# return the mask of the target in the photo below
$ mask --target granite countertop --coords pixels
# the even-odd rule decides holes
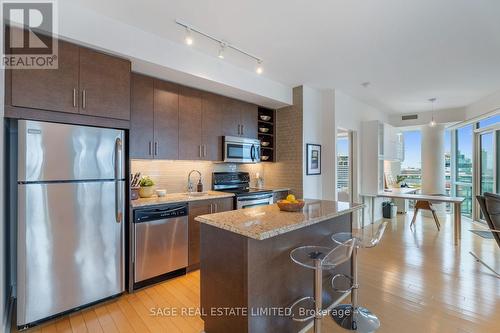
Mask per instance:
[[[155,205],[175,203],[184,202],[188,202],[204,200],[216,199],[232,197],[235,195],[231,193],[212,191],[205,191],[206,195],[198,196],[191,196],[186,193],[176,193],[168,194],[164,197],[157,197],[156,195],[150,198],[140,198],[136,200],[131,200],[131,207],[136,208],[150,206]]]
[[[258,240],[262,240],[305,227],[358,210],[364,207],[364,204],[319,200],[307,200],[302,212],[282,212],[276,204],[245,209],[198,216],[195,220],[219,228]]]

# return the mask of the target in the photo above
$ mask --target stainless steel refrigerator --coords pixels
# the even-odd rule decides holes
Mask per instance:
[[[18,203],[17,326],[23,327],[53,316],[121,293],[124,289],[124,208],[125,195],[124,132],[120,130],[22,120],[18,122]]]

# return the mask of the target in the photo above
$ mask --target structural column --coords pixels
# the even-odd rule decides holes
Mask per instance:
[[[445,189],[445,157],[444,144],[445,130],[444,125],[437,124],[434,126],[426,125],[421,128],[422,138],[421,150],[422,174],[422,194],[446,194]],[[435,205],[439,211],[444,210],[444,204]]]

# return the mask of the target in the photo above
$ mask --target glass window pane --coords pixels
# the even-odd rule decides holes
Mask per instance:
[[[500,123],[500,114],[498,114],[479,121],[479,128],[481,128],[489,126],[495,124]]]
[[[405,182],[411,187],[421,187],[421,133],[418,129],[417,131],[403,131],[404,143],[404,159],[401,165],[401,175],[406,177]]]
[[[472,184],[472,163],[473,129],[473,125],[469,125],[464,127],[457,129],[457,140],[456,169],[456,181],[463,183],[468,183]]]
[[[351,201],[351,179],[350,150],[350,137],[349,132],[339,130],[337,137],[337,194],[339,201]]]
[[[494,160],[495,156],[494,145],[494,131],[489,133],[485,133],[480,136],[480,193],[489,192],[491,193],[494,192]]]
[[[460,197],[464,197],[465,199],[461,206],[461,214],[470,218],[472,217],[472,185],[457,185],[456,188],[456,195]]]

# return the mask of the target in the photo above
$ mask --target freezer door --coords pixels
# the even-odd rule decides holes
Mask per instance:
[[[105,181],[107,182],[90,182],[18,185],[19,211],[18,238],[18,281],[17,324],[20,326],[121,293],[124,289],[124,223],[115,221],[115,184],[120,187],[119,192],[123,193],[124,182]],[[123,195],[118,197],[120,209],[124,209]]]
[[[18,181],[26,182],[85,180],[124,179],[124,132],[120,130],[32,121],[20,120],[18,124],[18,144],[19,150]]]

